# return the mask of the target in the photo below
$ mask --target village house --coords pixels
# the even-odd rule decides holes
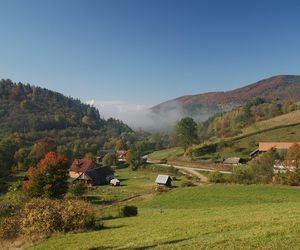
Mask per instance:
[[[91,160],[79,159],[75,159],[69,169],[69,176],[73,178],[76,178],[83,173],[89,170],[90,169],[95,168],[98,166]]]
[[[171,181],[172,183],[172,178],[168,175],[158,175],[155,182],[156,184],[165,186],[170,187],[172,186]]]
[[[110,180],[114,179],[114,171],[111,167],[107,166],[103,166],[105,167],[100,167],[92,168],[81,174],[73,181],[74,184],[79,183],[85,184],[85,185],[90,187],[93,186],[109,184],[110,182]]]
[[[117,151],[118,160],[121,161],[125,161],[126,159],[126,155],[127,157],[128,151],[126,150],[121,150]]]
[[[250,153],[250,157],[253,158],[255,158],[261,154],[261,153],[266,152],[272,149],[275,149],[279,151],[287,151],[292,145],[296,143],[296,144],[300,144],[300,142],[259,142],[259,146],[257,149]]]

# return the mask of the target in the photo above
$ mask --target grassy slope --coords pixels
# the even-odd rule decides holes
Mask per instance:
[[[250,152],[256,148],[257,148],[258,142],[279,141],[284,141],[282,142],[288,141],[295,142],[300,141],[300,125],[296,125],[294,126],[288,126],[274,129],[246,136],[240,139],[233,140],[231,144],[227,147],[224,147],[220,153],[222,155],[238,155],[243,157],[247,157]]]
[[[49,238],[31,249],[166,249],[222,249],[227,248],[234,249],[285,249],[288,245],[290,249],[299,249],[300,243],[299,235],[300,231],[299,221],[300,217],[300,197],[298,188],[263,186],[230,186],[215,185],[211,186],[179,189],[160,195],[151,201],[137,203],[140,214],[136,217],[105,220],[106,229],[94,232],[71,234]]]
[[[227,146],[225,144],[217,153],[219,157],[224,158],[232,156],[248,157],[250,152],[257,148],[258,142],[265,141],[288,141],[295,142],[300,141],[300,110],[296,110],[296,111],[286,114],[275,117],[264,121],[258,122],[244,129],[240,135],[230,138],[226,138]],[[182,158],[183,150],[180,148],[172,148],[168,149],[154,152],[150,154],[150,158],[155,159],[160,159],[165,158],[169,159]],[[221,142],[220,138],[213,138],[204,144],[214,144]],[[209,154],[202,156],[207,158],[211,158],[214,154]],[[199,145],[194,148],[201,147],[204,145]]]
[[[290,113],[278,116],[264,121],[258,122],[248,127],[243,130],[243,134],[247,134],[264,130],[276,127],[285,126],[287,126],[293,124],[299,124],[300,122],[300,110],[297,110]]]
[[[184,153],[184,149],[180,147],[176,147],[174,148],[166,149],[158,151],[152,152],[154,153],[149,154],[149,158],[152,160],[172,159],[177,159],[175,158],[182,156]]]

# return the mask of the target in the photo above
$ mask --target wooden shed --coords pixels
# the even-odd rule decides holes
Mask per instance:
[[[155,182],[156,183],[159,185],[162,185],[170,187],[172,186],[171,181],[172,183],[172,178],[168,175],[158,175]]]
[[[223,163],[225,165],[237,165],[241,163],[241,158],[237,157],[230,157],[226,159],[225,159]]]

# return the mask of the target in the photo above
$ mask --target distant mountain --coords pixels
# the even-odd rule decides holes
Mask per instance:
[[[254,99],[260,97],[266,100],[279,99],[281,100],[288,99],[295,101],[300,99],[300,76],[292,75],[279,75],[259,81],[255,83],[234,90],[223,92],[213,92],[179,97],[175,99],[164,102],[152,108],[151,109],[153,113],[158,114],[162,117],[174,117],[179,118],[185,116],[191,116],[199,120],[205,120],[207,119],[216,113],[225,111],[229,111],[238,106],[242,105],[246,102]]]

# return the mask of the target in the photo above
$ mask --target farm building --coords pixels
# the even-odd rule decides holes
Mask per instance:
[[[223,162],[224,165],[237,165],[242,163],[241,158],[237,157],[232,157],[225,159]]]
[[[123,161],[127,159],[126,158],[128,151],[126,150],[120,150],[118,151],[117,152],[117,156],[119,161]]]
[[[264,152],[266,152],[272,149],[276,149],[278,151],[286,151],[294,144],[300,144],[300,142],[259,142],[259,148],[250,153],[250,155],[252,158],[256,158],[259,155]]]
[[[98,166],[91,160],[79,159],[75,159],[69,169],[69,176],[73,178],[76,178],[83,173],[93,168],[95,168]]]
[[[172,183],[172,178],[168,175],[158,175],[155,182],[156,183],[159,185],[162,185],[170,187],[172,186],[171,181]]]
[[[108,166],[104,166],[106,167],[100,167],[92,168],[81,174],[72,182],[75,183],[82,183],[88,186],[104,185],[110,183],[110,180],[114,178],[114,172],[112,168]]]

